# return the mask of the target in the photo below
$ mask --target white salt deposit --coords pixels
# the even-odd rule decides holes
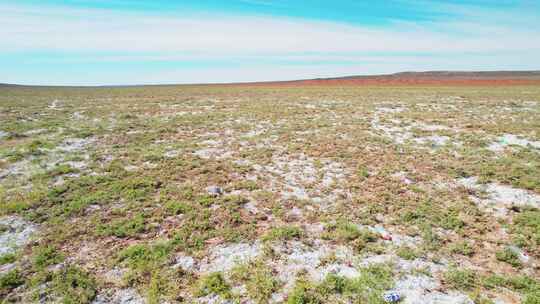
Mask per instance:
[[[244,243],[220,245],[210,249],[208,256],[203,259],[200,264],[199,270],[204,273],[227,271],[231,269],[236,265],[240,263],[246,263],[258,256],[261,252],[261,245],[258,241],[253,244]]]
[[[0,218],[0,256],[5,254],[12,253],[29,242],[32,236],[36,231],[37,227],[31,223],[22,219],[22,218],[14,216],[8,216]]]
[[[436,280],[434,278],[423,275],[414,276],[412,275],[407,275],[397,281],[393,291],[397,292],[403,299],[400,303],[409,304],[473,304],[473,301],[466,295],[456,291],[453,291],[446,293],[435,290],[441,287],[441,284]]]
[[[127,289],[117,290],[115,293],[109,296],[105,295],[98,295],[96,299],[91,304],[144,304],[147,302],[136,290],[132,288]]]
[[[480,198],[471,194],[470,198],[481,207],[487,211],[494,213],[497,216],[505,216],[510,208],[513,206],[527,206],[539,208],[540,206],[540,196],[532,192],[522,189],[518,189],[505,185],[501,185],[496,183],[484,184],[478,184],[478,177],[470,177],[468,178],[463,178],[458,180],[458,184],[459,184],[469,189],[486,193],[487,198]]]
[[[505,148],[509,146],[514,146],[529,147],[535,149],[540,149],[540,141],[531,141],[527,139],[518,137],[518,136],[511,134],[505,134],[499,137],[498,140],[490,144],[487,149],[494,152],[499,152],[504,151]]]

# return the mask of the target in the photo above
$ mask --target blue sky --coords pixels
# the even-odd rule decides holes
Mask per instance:
[[[0,82],[31,84],[82,85],[226,82],[276,80],[388,73],[410,70],[515,70],[540,69],[540,1],[495,1],[473,0],[429,1],[423,0],[357,1],[246,0],[151,1],[135,0],[0,0],[0,67]]]

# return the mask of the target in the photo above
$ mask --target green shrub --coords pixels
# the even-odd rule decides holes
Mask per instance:
[[[521,267],[522,265],[519,259],[519,257],[518,253],[513,250],[509,248],[504,248],[506,249],[496,252],[496,256],[497,260],[505,262],[513,266],[514,267]]]
[[[14,269],[0,276],[0,295],[7,293],[10,290],[19,286],[23,284],[24,282],[23,278],[20,273],[17,269]]]
[[[322,237],[329,240],[334,240],[340,243],[344,243],[348,242],[358,251],[362,250],[366,247],[368,243],[377,241],[379,235],[367,229],[361,229],[356,225],[352,223],[345,221],[340,221],[336,223],[328,225],[325,230],[326,230]]]
[[[474,253],[474,248],[467,242],[458,242],[460,243],[455,243],[450,246],[450,252],[455,254],[459,254],[467,256],[472,256]]]
[[[287,299],[287,304],[320,304],[325,303],[325,299],[321,294],[317,292],[317,288],[308,282],[304,281],[297,281],[295,287],[289,295]]]
[[[451,287],[457,289],[465,290],[469,290],[473,288],[476,284],[477,279],[474,272],[470,270],[459,270],[455,268],[451,268],[451,269],[447,271],[444,275],[445,282]]]
[[[170,201],[166,203],[165,208],[166,209],[168,214],[173,215],[185,214],[186,213],[192,210],[192,208],[189,204],[182,202],[172,201]]]
[[[511,231],[515,236],[518,245],[531,249],[540,248],[540,210],[536,209],[526,210],[516,215],[513,220],[513,224],[511,228]]]
[[[506,283],[506,279],[503,277],[496,275],[489,275],[491,276],[484,277],[482,280],[482,284],[485,288],[490,289],[494,289],[505,285]]]
[[[329,274],[328,274],[324,280],[318,288],[324,294],[329,294],[333,293],[337,294],[341,294],[345,291],[347,287],[348,281],[346,278],[331,273]]]
[[[263,261],[257,261],[250,263],[241,265],[232,270],[232,279],[240,281],[246,285],[247,292],[251,299],[258,303],[267,303],[273,293],[276,292],[280,284],[272,272],[272,269],[265,265]]]
[[[0,257],[0,265],[3,265],[15,262],[17,257],[16,254],[12,253],[8,253],[1,256]]]
[[[537,292],[532,292],[525,295],[525,299],[523,302],[523,304],[540,304],[540,291],[535,291]]]
[[[427,224],[422,226],[422,237],[424,241],[424,244],[425,248],[429,250],[436,251],[441,247],[441,242],[442,244],[440,237],[433,231],[433,227],[431,225]]]
[[[205,207],[209,207],[213,205],[215,201],[215,199],[213,196],[209,195],[204,195],[197,198],[197,202],[200,206]]]
[[[289,240],[302,238],[303,234],[303,230],[299,227],[295,226],[286,226],[282,227],[279,227],[271,229],[267,234],[262,237],[263,241]]]
[[[419,253],[415,250],[407,246],[403,246],[399,248],[398,248],[396,252],[397,255],[402,258],[408,260],[413,260],[419,257]]]
[[[97,293],[97,289],[95,280],[82,270],[73,266],[68,267],[54,274],[52,287],[55,294],[61,298],[63,303],[68,304],[80,304],[91,303]]]
[[[48,266],[60,263],[64,260],[64,256],[55,246],[51,245],[42,245],[44,246],[35,247],[33,250],[33,263],[38,269],[42,269]]]
[[[125,262],[130,268],[135,269],[145,269],[156,265],[164,261],[168,256],[171,251],[171,247],[168,244],[162,243],[152,245],[146,244],[139,244],[133,245],[123,250],[119,253],[117,258],[118,262]]]
[[[98,229],[98,233],[102,235],[109,236],[114,236],[122,238],[125,237],[133,237],[140,233],[144,231],[146,227],[145,223],[145,219],[142,213],[138,213],[132,218],[113,221],[112,223],[100,226]]]
[[[200,279],[196,295],[200,297],[202,296],[206,296],[211,294],[215,294],[220,296],[226,299],[232,298],[231,287],[225,280],[221,272],[214,272]]]

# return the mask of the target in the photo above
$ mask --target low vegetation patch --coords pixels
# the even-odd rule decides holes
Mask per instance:
[[[64,88],[0,87],[0,298],[8,302],[92,303],[96,298],[111,302],[116,295],[153,303],[197,302],[266,303],[275,301],[293,303],[382,303],[384,294],[414,279],[431,286],[422,295],[449,295],[485,304],[497,297],[530,304],[538,302],[540,227],[538,211],[540,159],[539,149],[540,93],[539,86],[501,87],[468,86],[458,87],[369,87],[159,86],[92,88]],[[445,265],[467,265],[470,270]]]
[[[319,284],[314,284],[304,279],[299,279],[293,291],[286,302],[290,304],[307,303],[325,303],[334,296],[339,296],[353,301],[362,303],[379,304],[385,303],[382,296],[384,292],[392,287],[393,283],[391,266],[387,265],[373,265],[361,269],[359,277],[354,279],[348,279],[334,274],[330,274]]]
[[[366,228],[360,228],[356,225],[352,223],[344,221],[339,222],[334,224],[330,224],[325,227],[325,232],[323,238],[330,240],[333,240],[339,243],[348,243],[352,245],[357,251],[362,251],[366,247],[368,243],[376,242],[378,239],[378,235],[371,231]]]

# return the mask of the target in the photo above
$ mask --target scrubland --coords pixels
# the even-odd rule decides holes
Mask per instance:
[[[7,303],[383,303],[383,294],[398,292],[402,303],[540,303],[540,86],[409,86],[341,87],[158,86],[114,88],[60,88],[0,87],[0,298]]]

